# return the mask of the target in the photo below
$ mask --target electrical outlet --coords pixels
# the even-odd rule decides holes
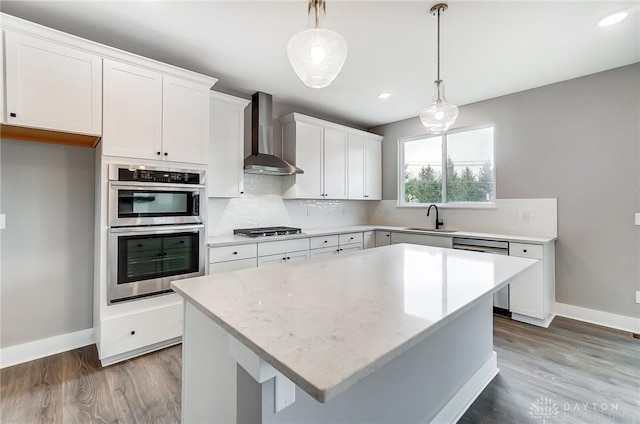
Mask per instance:
[[[529,221],[529,211],[525,211],[521,213],[521,220],[524,221]]]
[[[513,212],[509,212],[508,217],[509,220],[513,221],[517,221],[518,217],[518,213],[514,211]]]
[[[640,291],[636,291],[636,303],[639,303],[640,305]]]
[[[635,225],[636,225],[640,226],[640,213],[635,213]]]

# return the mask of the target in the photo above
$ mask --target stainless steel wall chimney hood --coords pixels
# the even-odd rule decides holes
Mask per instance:
[[[245,159],[244,164],[244,172],[247,173],[273,175],[283,175],[302,174],[303,170],[273,155],[273,129],[272,106],[272,96],[262,92],[256,92],[252,97],[252,154]]]

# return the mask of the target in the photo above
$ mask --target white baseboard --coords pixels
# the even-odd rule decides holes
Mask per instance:
[[[497,355],[495,350],[490,357],[470,379],[464,385],[454,396],[438,413],[431,422],[431,424],[442,423],[454,423],[458,421],[498,373],[497,362]]]
[[[95,343],[94,337],[93,328],[83,330],[31,342],[0,349],[0,369],[59,353],[85,346]]]
[[[595,310],[556,302],[555,307],[555,312],[557,316],[561,316],[598,325],[616,329],[640,334],[640,318],[636,318]]]

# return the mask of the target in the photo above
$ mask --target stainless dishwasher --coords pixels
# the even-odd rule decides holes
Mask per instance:
[[[509,242],[505,241],[463,238],[453,237],[453,249],[464,250],[488,253],[503,255],[509,255]],[[510,316],[509,307],[509,287],[508,285],[493,295],[494,307],[494,313],[501,315]]]

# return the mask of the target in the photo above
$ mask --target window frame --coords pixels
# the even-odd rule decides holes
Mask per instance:
[[[425,133],[417,135],[398,138],[398,171],[397,175],[398,179],[398,183],[397,188],[398,192],[397,207],[416,208],[425,208],[432,204],[436,204],[439,208],[482,209],[496,209],[496,172],[495,149],[495,133],[496,127],[494,123],[485,123],[476,125],[457,128],[442,134],[431,134]],[[446,170],[448,141],[447,136],[453,134],[491,128],[493,128],[492,171],[492,179],[493,183],[492,192],[492,201],[484,202],[455,202],[447,201],[446,188],[447,183],[446,178]],[[442,199],[445,201],[438,203],[411,203],[405,201],[405,185],[404,176],[405,154],[404,143],[419,140],[434,138],[437,137],[443,137],[442,150]]]

